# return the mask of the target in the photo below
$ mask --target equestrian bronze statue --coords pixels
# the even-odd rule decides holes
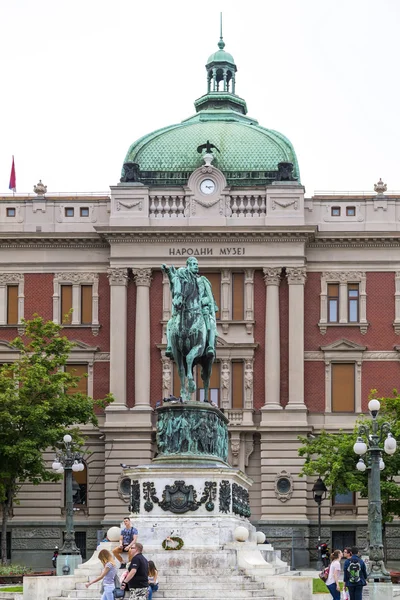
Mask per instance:
[[[180,394],[183,401],[188,403],[192,393],[196,391],[196,384],[193,374],[194,368],[198,363],[201,367],[201,375],[204,385],[204,401],[208,401],[209,384],[212,368],[216,353],[216,339],[217,335],[216,322],[216,313],[218,309],[214,299],[210,281],[204,276],[199,275],[198,260],[194,257],[189,257],[185,266],[177,269],[173,266],[168,267],[163,263],[162,270],[168,275],[172,297],[172,314],[167,326],[167,343],[166,356],[172,358],[176,362],[181,385]]]

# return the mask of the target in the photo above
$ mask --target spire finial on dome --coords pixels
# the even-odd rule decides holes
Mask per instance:
[[[220,39],[218,43],[218,47],[222,50],[223,50],[225,46],[225,42],[223,40],[222,23],[222,11],[220,14]]]

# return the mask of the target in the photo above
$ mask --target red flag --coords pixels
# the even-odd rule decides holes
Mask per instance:
[[[9,185],[9,189],[13,191],[15,194],[16,190],[16,173],[15,169],[14,156],[12,158],[12,164],[10,178]]]

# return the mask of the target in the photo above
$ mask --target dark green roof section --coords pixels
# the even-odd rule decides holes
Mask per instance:
[[[180,123],[156,131],[141,138],[130,147],[124,161],[138,164],[141,173],[158,174],[145,177],[151,183],[181,179],[172,174],[190,173],[203,164],[202,156],[197,152],[197,148],[208,140],[218,148],[219,152],[215,152],[213,164],[223,172],[231,185],[239,185],[244,179],[252,182],[267,183],[271,176],[262,175],[267,172],[277,172],[279,162],[291,162],[294,166],[293,175],[300,183],[300,174],[296,154],[289,140],[280,133],[261,127],[255,120],[231,111],[222,112],[217,111],[203,111]],[[161,173],[169,173],[164,178]]]

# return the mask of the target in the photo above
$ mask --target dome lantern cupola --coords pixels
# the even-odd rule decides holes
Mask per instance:
[[[207,93],[214,92],[230,92],[235,95],[235,74],[237,69],[232,55],[224,50],[225,44],[222,32],[222,12],[220,18],[220,39],[218,43],[219,50],[212,54],[209,58],[206,65],[207,73]]]
[[[220,39],[218,43],[218,50],[210,55],[206,64],[207,80],[207,94],[195,101],[195,107],[197,112],[207,109],[228,109],[233,110],[242,114],[247,114],[247,109],[246,102],[235,94],[237,67],[231,54],[225,51],[225,43],[223,39],[222,28],[222,12],[220,18]]]

